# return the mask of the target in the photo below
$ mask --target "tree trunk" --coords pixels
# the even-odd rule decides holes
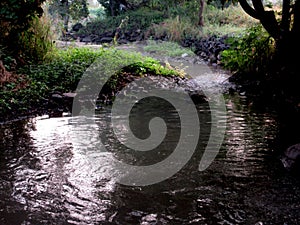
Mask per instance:
[[[290,21],[290,0],[283,0],[282,9],[282,18],[280,26],[281,31],[285,33],[289,31]]]
[[[201,27],[205,26],[204,25],[203,12],[204,10],[205,0],[200,0],[199,13],[198,15],[199,17],[198,25]]]
[[[111,16],[115,16],[114,5],[114,0],[110,0],[109,3],[110,4]]]
[[[282,15],[280,23],[277,21],[275,16],[274,11],[268,11],[264,9],[263,0],[251,0],[253,4],[253,8],[249,3],[248,0],[238,0],[241,6],[246,13],[255,18],[258,19],[269,35],[275,39],[276,51],[273,60],[272,66],[272,70],[277,71],[282,71],[278,74],[282,80],[288,81],[289,85],[296,84],[297,87],[293,88],[296,90],[300,81],[300,77],[297,73],[298,69],[298,65],[300,61],[298,56],[300,51],[300,46],[299,42],[300,38],[300,0],[283,0],[282,5]]]
[[[300,0],[296,0],[294,7],[294,21],[292,31],[294,33],[298,33],[299,35],[300,29]]]
[[[65,32],[68,32],[69,16],[67,13],[64,17],[64,28]]]
[[[61,5],[63,9],[63,10],[61,14],[62,17],[64,22],[64,26],[63,37],[67,31],[68,32],[69,15],[69,4],[68,0],[63,0],[61,1]]]

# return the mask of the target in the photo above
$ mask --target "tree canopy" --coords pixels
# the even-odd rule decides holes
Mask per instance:
[[[49,0],[50,4],[49,9],[50,14],[55,15],[55,13],[57,13],[63,18],[64,22],[64,27],[67,32],[68,29],[68,25],[70,17],[75,20],[79,20],[81,18],[86,18],[89,14],[88,8],[87,5],[87,0]]]

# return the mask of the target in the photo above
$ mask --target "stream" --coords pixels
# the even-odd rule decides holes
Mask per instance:
[[[151,165],[168,158],[178,143],[181,134],[180,117],[175,108],[161,99],[141,101],[134,105],[130,115],[130,127],[134,136],[144,140],[150,136],[148,124],[151,118],[160,115],[167,125],[167,133],[162,143],[154,151],[134,152],[127,148],[116,137],[111,126],[112,114],[112,106],[103,106],[91,119],[94,122],[80,128],[86,131],[74,139],[74,124],[80,123],[79,118],[74,118],[69,115],[57,118],[39,117],[0,124],[0,224],[4,225],[89,224],[118,224],[122,225],[133,224],[147,225],[166,224],[178,225],[193,224],[274,224],[291,225],[300,224],[300,183],[299,178],[291,175],[284,170],[278,157],[276,146],[278,137],[279,121],[277,112],[269,108],[259,108],[253,107],[246,96],[233,91],[229,92],[226,83],[227,75],[221,71],[215,71],[210,74],[200,74],[194,79],[197,85],[214,90],[223,95],[226,108],[226,119],[223,113],[216,113],[219,120],[226,121],[221,128],[225,131],[224,139],[216,156],[206,170],[199,171],[199,164],[211,132],[211,113],[209,105],[205,103],[197,103],[195,107],[200,121],[199,138],[194,152],[180,170],[165,179],[148,185],[125,185],[117,180],[120,171],[116,170],[116,159],[131,165]],[[138,180],[143,174],[127,171],[127,175]],[[190,68],[197,72],[202,65],[187,64]],[[120,125],[126,118],[121,114],[116,119]],[[186,126],[191,128],[195,125],[189,120]],[[168,165],[161,170],[168,170]]]

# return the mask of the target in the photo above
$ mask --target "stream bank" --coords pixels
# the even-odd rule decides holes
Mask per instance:
[[[71,117],[49,118],[36,118],[9,122],[0,126],[0,162],[0,184],[2,188],[0,192],[0,221],[2,225],[21,224],[79,224],[83,225],[96,224],[114,225],[119,224],[146,224],[176,225],[189,224],[193,225],[204,224],[266,224],[299,224],[300,185],[299,180],[285,171],[282,167],[276,153],[280,148],[278,144],[278,125],[282,123],[275,110],[268,108],[256,108],[246,96],[237,93],[229,94],[225,92],[224,96],[227,110],[226,115],[226,133],[218,154],[212,164],[205,171],[199,171],[199,162],[207,145],[208,138],[211,132],[210,109],[204,102],[196,105],[200,123],[199,141],[192,158],[178,173],[166,180],[149,186],[137,187],[122,185],[116,182],[116,172],[115,159],[135,165],[148,165],[168,158],[176,146],[181,133],[180,118],[171,106],[166,107],[166,102],[153,102],[147,105],[137,104],[132,111],[131,126],[137,137],[145,137],[149,132],[149,116],[161,116],[169,127],[164,143],[154,150],[133,154],[115,138],[111,125],[111,106],[107,105],[92,118],[96,124],[87,124],[80,138],[74,139],[74,126],[80,125],[80,121],[75,120]],[[223,92],[222,86],[225,77],[221,74],[213,74],[206,76],[202,73],[197,81],[212,87],[216,91]],[[122,115],[117,118],[119,127],[126,123],[126,118]],[[218,112],[217,118],[224,121],[224,113]],[[121,138],[128,133],[128,129],[122,129]],[[217,86],[209,78],[216,77]],[[196,125],[191,121],[191,127]]]
[[[9,110],[9,113],[3,113],[1,116],[1,121],[5,121],[14,120],[20,117],[30,117],[40,115],[60,116],[64,113],[71,111],[73,98],[75,97],[74,93],[70,93],[71,87],[64,87],[68,89],[60,91],[54,89],[50,89],[47,96],[40,97],[34,101],[30,101],[30,104],[22,106],[28,108],[27,112],[20,114],[20,110],[16,108]],[[59,62],[52,67],[41,67],[41,69],[34,69],[34,67],[30,67],[30,72],[35,71],[37,77],[42,75],[41,80],[38,80],[28,87],[34,90],[39,87],[38,86],[40,82],[50,82],[52,83],[56,80],[60,81],[56,85],[60,85],[60,82],[69,82],[69,80],[62,77],[68,74],[75,77],[82,76],[75,70],[76,74],[70,74],[71,68],[77,68],[81,70],[81,67],[78,67],[76,59],[73,64],[68,67],[63,62]],[[110,104],[117,93],[120,90],[127,84],[140,77],[140,74],[136,74],[129,69],[128,73],[125,71],[117,82],[114,88],[105,87],[100,98],[103,104]],[[85,47],[85,49],[98,49],[102,46],[96,45],[87,45],[75,42],[57,42],[58,47],[61,48],[72,49],[72,47]],[[192,56],[188,56],[184,56],[171,59],[175,62],[180,64],[181,62],[194,63],[204,63],[200,57]],[[144,43],[135,43],[128,45],[121,45],[115,48],[127,51],[140,52]],[[188,79],[185,77],[177,77],[172,75],[167,78],[168,82],[183,85]],[[163,56],[148,54],[147,56],[153,57],[159,60],[166,69],[172,65],[166,64],[165,57]],[[204,101],[204,98],[200,91],[193,90],[192,99],[196,101]],[[43,70],[49,71],[49,68],[53,68],[53,73],[47,73],[47,75],[43,75]],[[145,76],[161,75],[151,72],[143,75]],[[43,86],[36,91],[42,91],[36,93],[43,93],[43,91],[46,87]],[[26,99],[26,88],[21,90]],[[59,70],[66,71],[66,73],[60,75]],[[75,51],[74,53],[80,56],[81,53]],[[73,85],[73,91],[77,87]],[[13,90],[14,94],[18,90]],[[131,48],[133,45],[136,49]],[[29,89],[28,93],[31,94]],[[57,74],[55,70],[59,72]],[[64,86],[62,84],[60,88]],[[19,101],[25,100],[23,99]]]

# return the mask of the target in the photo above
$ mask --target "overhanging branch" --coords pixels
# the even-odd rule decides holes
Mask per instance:
[[[256,19],[259,19],[259,17],[255,9],[252,8],[247,1],[248,0],[239,0],[239,2],[241,6],[246,13],[252,17]]]

